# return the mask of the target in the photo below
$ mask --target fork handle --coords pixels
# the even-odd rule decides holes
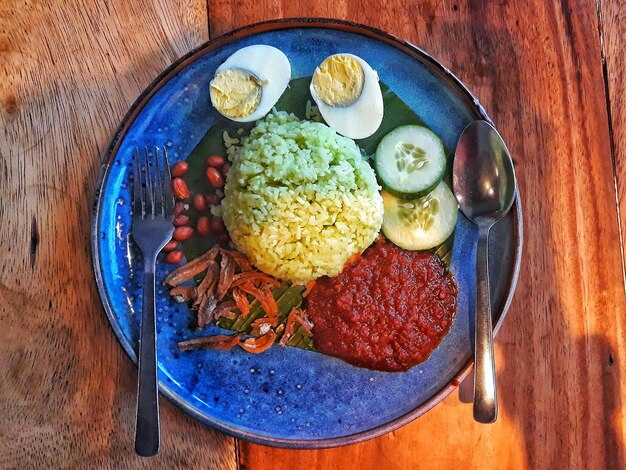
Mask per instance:
[[[135,450],[138,455],[146,457],[153,456],[159,452],[160,444],[160,437],[156,346],[155,269],[155,256],[145,260],[143,288],[143,297],[139,351],[138,391],[136,432],[135,439]]]

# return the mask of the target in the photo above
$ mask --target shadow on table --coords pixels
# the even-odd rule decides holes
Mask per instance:
[[[571,399],[566,393],[560,394],[557,386],[553,384],[559,381],[559,377],[537,375],[535,385],[529,390],[522,390],[523,383],[515,382],[516,367],[504,360],[504,364],[497,364],[498,373],[499,415],[505,414],[514,418],[520,429],[520,434],[524,440],[527,468],[538,468],[550,460],[557,464],[566,452],[578,453],[577,462],[603,462],[603,468],[625,468],[623,443],[619,437],[620,418],[619,413],[622,406],[618,360],[606,338],[599,334],[573,341],[571,347],[580,358],[581,368],[573,371],[563,371],[558,374],[585,374],[585,366],[582,362],[593,356],[605,359],[598,365],[600,381],[595,383],[588,377],[581,377],[577,385],[582,385],[571,403],[564,405],[555,402]],[[473,395],[473,370],[459,387],[458,400],[471,406]],[[602,442],[590,442],[585,432],[587,426],[597,426],[601,428]],[[551,393],[535,393],[535,389],[547,388]],[[551,358],[545,357],[546,364]]]
[[[143,21],[139,6],[127,6],[122,14],[105,13],[110,7],[94,8],[66,4],[56,7],[50,2],[31,11],[24,7],[11,10],[11,41],[2,43],[2,56],[12,61],[8,66],[11,73],[0,104],[1,127],[6,138],[0,150],[2,163],[12,161],[9,166],[0,164],[2,177],[15,183],[0,185],[0,195],[20,218],[13,218],[4,232],[2,256],[12,271],[3,271],[0,294],[7,323],[3,321],[0,400],[11,404],[14,413],[2,415],[3,440],[0,468],[48,466],[54,468],[110,467],[125,468],[161,465],[172,468],[190,467],[199,463],[212,468],[235,468],[233,440],[204,426],[162,399],[163,452],[149,464],[133,455],[133,443],[136,394],[136,370],[116,340],[104,313],[93,276],[90,249],[91,216],[97,178],[111,138],[130,104],[165,65],[180,54],[176,51],[194,43],[194,36],[153,45],[150,40],[164,35],[160,21],[151,26],[157,32],[149,38],[141,26],[135,34],[125,34],[126,22]],[[158,18],[148,10],[144,18]]]

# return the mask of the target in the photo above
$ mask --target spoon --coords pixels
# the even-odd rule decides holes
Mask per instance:
[[[478,238],[476,258],[476,280],[475,341],[474,390],[473,416],[475,420],[482,423],[493,423],[497,417],[497,397],[493,345],[493,338],[488,265],[488,236],[491,227],[509,211],[515,198],[516,182],[512,160],[504,142],[493,126],[481,119],[469,124],[461,134],[456,148],[453,169],[453,190],[463,214],[478,226]]]

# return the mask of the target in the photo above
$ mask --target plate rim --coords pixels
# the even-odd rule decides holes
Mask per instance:
[[[96,187],[91,223],[91,243],[92,265],[99,295],[111,327],[117,339],[133,363],[138,363],[134,348],[125,337],[111,305],[104,282],[99,253],[100,239],[100,221],[103,203],[101,196],[123,138],[139,113],[147,103],[178,71],[197,59],[217,48],[230,42],[260,33],[287,29],[310,28],[328,29],[348,32],[379,40],[408,54],[417,60],[425,60],[437,71],[453,83],[471,104],[478,117],[494,124],[479,101],[456,75],[426,52],[410,42],[374,27],[350,21],[327,18],[300,17],[275,19],[251,24],[235,29],[202,44],[179,58],[162,71],[141,93],[133,103],[118,126],[107,149]],[[194,418],[206,425],[237,438],[268,446],[301,449],[316,449],[343,446],[375,438],[397,429],[421,416],[442,401],[456,389],[472,369],[474,358],[470,358],[449,383],[440,389],[423,403],[401,416],[371,429],[340,437],[317,439],[286,439],[267,436],[247,431],[231,426],[198,411],[173,391],[163,382],[159,380],[159,390],[164,397]],[[498,333],[509,310],[519,278],[523,241],[523,221],[519,189],[517,186],[514,207],[513,228],[515,239],[514,266],[507,283],[507,297],[493,327],[494,335]]]

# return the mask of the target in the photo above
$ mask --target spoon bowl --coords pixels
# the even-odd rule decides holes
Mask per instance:
[[[479,120],[471,123],[464,130],[457,144],[453,168],[453,189],[462,212],[475,223],[483,220],[495,222],[501,218],[510,210],[515,198],[516,180],[512,160],[504,142],[494,127],[485,121]]]

